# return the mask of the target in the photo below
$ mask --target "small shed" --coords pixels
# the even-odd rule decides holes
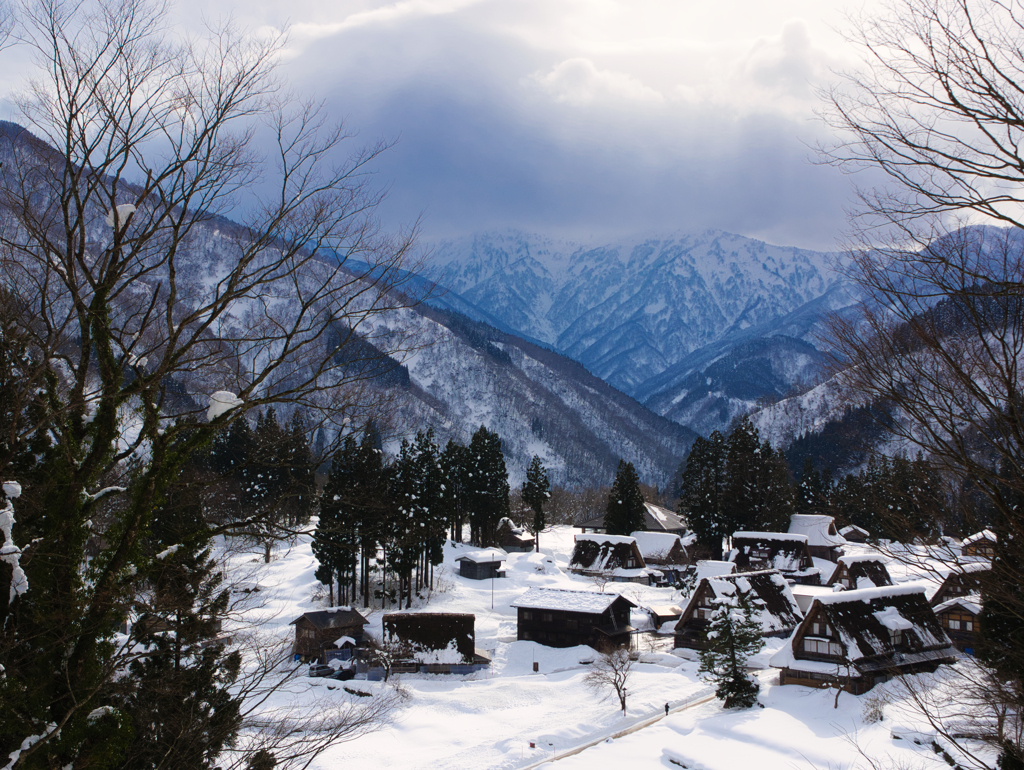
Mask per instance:
[[[508,517],[504,517],[498,522],[495,533],[496,541],[499,546],[509,552],[529,552],[535,548],[536,538],[525,528],[515,525]]]
[[[839,530],[839,535],[844,538],[847,542],[854,543],[866,543],[870,537],[870,533],[865,529],[855,525],[849,525]]]
[[[575,536],[575,546],[569,561],[568,567],[571,572],[587,576],[605,576],[613,582],[632,582],[650,584],[657,571],[648,569],[634,537],[597,534],[581,534]]]
[[[630,610],[638,605],[618,594],[598,592],[540,588],[531,588],[511,604],[517,611],[518,639],[535,641],[548,646],[561,648],[587,644],[598,649],[609,646],[629,646],[631,642]]]
[[[778,570],[764,570],[702,579],[676,624],[675,635],[675,647],[702,649],[705,643],[704,636],[714,611],[722,599],[735,597],[738,589],[751,594],[752,598],[761,602],[757,614],[764,637],[784,636],[790,633],[802,619],[803,615],[787,581]]]
[[[962,541],[961,550],[961,556],[979,557],[990,559],[994,557],[994,551],[997,540],[997,535],[990,530],[986,529],[966,538]]]
[[[496,548],[477,550],[466,553],[456,559],[460,566],[460,576],[470,579],[479,580],[505,577],[504,564],[507,554],[503,550]]]
[[[348,637],[357,645],[361,644],[364,636],[364,627],[369,621],[351,607],[334,607],[326,610],[307,612],[289,623],[295,626],[294,654],[299,655],[305,661],[324,658],[325,651],[338,648],[336,642],[343,637]]]
[[[814,687],[838,686],[854,694],[861,694],[898,673],[914,673],[935,670],[938,665],[955,661],[952,644],[925,598],[923,584],[907,584],[898,586],[842,591],[817,597],[785,647],[771,657],[771,666],[781,669],[780,682],[784,685],[793,684]]]
[[[837,531],[833,517],[819,514],[792,514],[788,533],[807,536],[808,548],[811,556],[836,562],[841,554],[841,548],[847,541]]]
[[[871,554],[859,555],[841,556],[831,577],[826,581],[827,585],[840,585],[845,589],[854,589],[891,586],[893,582],[884,563],[879,556]]]
[[[937,618],[956,648],[968,654],[974,655],[980,639],[979,618],[982,608],[982,598],[980,594],[970,594],[949,599],[933,607]]]
[[[814,567],[807,541],[807,535],[770,532],[739,531],[733,534],[732,543],[733,547],[726,560],[735,563],[737,572],[746,572],[770,569],[777,569],[788,578],[800,583],[820,584],[820,571]]]

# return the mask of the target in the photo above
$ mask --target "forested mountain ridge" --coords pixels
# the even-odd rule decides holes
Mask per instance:
[[[429,276],[461,298],[486,311],[507,329],[543,342],[581,362],[588,370],[662,414],[699,431],[726,425],[737,413],[748,410],[760,395],[780,396],[796,382],[811,378],[816,358],[785,361],[793,341],[763,343],[747,378],[763,383],[762,392],[752,394],[741,384],[719,382],[725,401],[679,409],[678,403],[694,392],[693,377],[735,348],[756,338],[791,337],[809,344],[824,311],[850,303],[828,254],[778,246],[709,229],[699,233],[678,233],[663,237],[639,237],[602,244],[581,244],[512,231],[484,234],[434,243]],[[758,370],[767,365],[774,371],[774,381],[767,385]],[[742,366],[751,361],[751,348],[738,354]]]

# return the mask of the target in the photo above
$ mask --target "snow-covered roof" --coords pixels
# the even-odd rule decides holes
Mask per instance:
[[[487,548],[466,553],[458,557],[455,561],[469,561],[475,563],[491,563],[500,562],[506,559],[508,555],[504,550],[497,548]]]
[[[844,536],[851,533],[859,533],[866,537],[871,534],[865,529],[855,525],[849,525],[839,530],[839,534]]]
[[[592,614],[601,614],[619,599],[628,602],[631,607],[638,606],[619,594],[587,591],[540,588],[531,588],[511,603],[510,607],[578,612]]]
[[[667,509],[652,503],[644,503],[646,509],[645,522],[649,530],[656,531],[660,530],[667,531],[677,531],[685,529],[685,524],[679,515]]]
[[[974,534],[966,538],[962,542],[962,546],[966,546],[982,540],[987,540],[993,542],[997,542],[997,535],[990,530],[986,529]]]
[[[732,574],[736,571],[736,564],[729,561],[705,560],[700,560],[697,562],[695,575],[698,582],[705,577],[713,577]]]
[[[630,534],[635,540],[642,555],[645,559],[662,559],[667,558],[673,547],[678,543],[682,546],[679,535],[665,532],[636,531]]]
[[[856,555],[844,555],[839,557],[838,563],[848,565],[859,563],[877,562],[884,563],[881,556],[877,554],[860,554]]]
[[[869,603],[877,599],[908,595],[918,593],[924,596],[927,586],[921,582],[911,582],[898,585],[836,592],[819,596],[815,599],[824,604],[835,604],[859,601]]]
[[[808,611],[815,598],[821,595],[833,593],[833,588],[830,586],[810,585],[797,583],[790,587],[799,607],[804,614]]]
[[[701,585],[706,584],[718,599],[735,597],[738,590],[751,594],[757,599],[761,600],[757,610],[757,618],[765,634],[784,632],[796,626],[804,617],[786,579],[776,570],[764,570],[704,579]],[[691,604],[697,600],[698,591],[691,600]]]
[[[634,543],[636,542],[634,538],[630,536],[620,536],[595,533],[588,533],[584,534],[579,534],[575,535],[575,542],[586,541],[591,541],[601,543],[623,544]]]
[[[839,546],[847,542],[842,536],[835,532],[834,517],[817,514],[792,514],[788,534],[806,535],[809,546]]]
[[[942,611],[948,610],[955,607],[959,607],[964,609],[975,615],[979,615],[982,609],[982,595],[973,593],[965,596],[952,598],[941,603],[932,609],[937,614]]]
[[[757,539],[800,542],[808,543],[808,537],[804,534],[753,531],[738,531],[733,533],[733,539]]]

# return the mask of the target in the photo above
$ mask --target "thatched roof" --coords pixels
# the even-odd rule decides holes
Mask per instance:
[[[407,643],[415,652],[438,651],[449,649],[456,649],[464,661],[473,661],[475,650],[475,615],[467,613],[454,613],[402,612],[383,615],[383,627],[386,638]]]
[[[617,570],[633,571],[645,569],[646,564],[633,537],[598,534],[581,534],[575,536],[575,546],[568,565],[570,570],[591,573],[611,572]]]
[[[847,541],[837,532],[833,517],[819,514],[792,514],[788,533],[793,534],[806,535],[808,546],[819,546],[830,547],[844,545]]]
[[[867,555],[841,556],[832,575],[825,583],[829,585],[840,582],[842,577],[846,576],[851,589],[891,586],[893,582],[883,561],[877,555],[865,554]]]
[[[338,607],[320,611],[307,612],[289,623],[289,625],[293,625],[301,621],[306,620],[319,630],[348,627],[357,625],[362,626],[370,622],[351,607]]]
[[[589,614],[601,614],[618,601],[626,602],[631,608],[638,605],[618,594],[588,591],[580,591],[561,589],[531,588],[511,603],[510,607],[519,608],[577,612]]]
[[[813,568],[813,562],[808,547],[806,535],[784,533],[740,531],[733,534],[733,549],[729,552],[727,560],[735,563],[739,571],[751,569],[776,569],[788,573],[799,572]]]
[[[753,599],[760,600],[758,619],[765,634],[780,634],[795,628],[804,617],[787,582],[778,570],[764,570],[702,579],[683,614],[684,620],[691,617],[705,591],[710,590],[716,599],[735,597],[738,590],[751,593]]]

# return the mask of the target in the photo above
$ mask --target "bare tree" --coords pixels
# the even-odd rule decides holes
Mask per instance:
[[[16,752],[12,767],[84,766],[122,745],[126,721],[108,708],[125,661],[111,635],[162,561],[144,548],[154,516],[189,458],[232,420],[271,404],[286,412],[300,407],[333,437],[379,407],[374,381],[411,342],[390,320],[414,301],[401,292],[413,250],[413,233],[386,235],[373,217],[381,196],[371,186],[370,166],[386,143],[346,152],[350,135],[313,103],[288,100],[273,72],[283,39],[248,35],[227,24],[198,39],[173,37],[163,4],[146,0],[28,0],[20,5],[13,40],[36,55],[36,75],[16,101],[25,127],[0,126],[0,344],[5,361],[0,422],[0,477],[23,482],[12,538],[19,543],[28,588],[0,608],[0,753]],[[253,522],[225,522],[220,533]],[[101,542],[93,555],[85,548],[90,538]],[[241,211],[241,225],[225,218]]]
[[[627,687],[633,665],[637,657],[629,650],[625,648],[606,649],[600,652],[583,680],[585,685],[593,691],[605,694],[608,689],[613,691],[618,699],[623,715],[627,714],[626,709],[628,691]]]
[[[1009,686],[992,690],[1006,710],[1018,715],[1024,703],[1024,642],[1017,631],[1024,622],[1023,520],[1020,504],[1024,497],[1024,420],[1020,365],[1024,348],[1024,208],[1024,119],[1024,8],[1017,2],[966,0],[896,0],[885,13],[856,22],[851,39],[862,47],[865,66],[827,94],[826,118],[839,133],[839,141],[823,150],[825,159],[851,172],[867,169],[884,184],[862,191],[848,246],[848,274],[864,294],[858,314],[833,320],[831,328],[839,379],[859,397],[886,407],[894,419],[885,426],[896,441],[916,450],[970,500],[952,525],[966,533],[985,524],[998,531],[999,543],[991,574],[984,582],[983,654]],[[922,548],[893,554],[923,566],[929,557],[952,555]],[[1007,732],[1003,761],[1020,763],[1020,737]],[[895,516],[887,523],[891,534],[906,529]],[[935,704],[921,698],[917,703],[930,714]]]

